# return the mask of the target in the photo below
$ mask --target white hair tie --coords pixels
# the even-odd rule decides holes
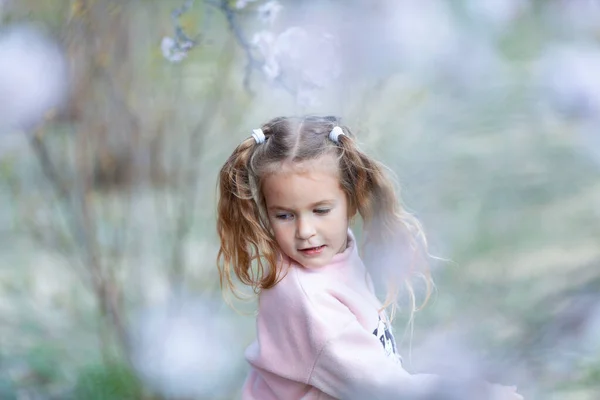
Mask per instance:
[[[329,134],[329,139],[336,143],[339,143],[339,137],[340,135],[344,135],[343,131],[339,126],[335,126],[331,131]]]
[[[262,130],[263,129],[253,129],[252,137],[254,138],[257,144],[260,144],[265,142],[266,138]]]

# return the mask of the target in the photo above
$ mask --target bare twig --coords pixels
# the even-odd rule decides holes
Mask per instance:
[[[254,68],[261,68],[264,62],[261,62],[254,57],[250,43],[248,42],[236,20],[236,15],[234,10],[230,6],[228,0],[221,0],[220,7],[219,7],[225,15],[229,27],[239,45],[240,45],[246,56],[246,63],[243,84],[245,89],[250,93],[252,93],[250,86],[251,75]]]
[[[46,146],[40,135],[30,135],[30,143],[39,162],[43,172],[58,198],[70,212],[70,229],[74,240],[83,250],[85,262],[89,269],[93,289],[98,298],[103,314],[108,314],[111,318],[121,342],[125,344],[126,334],[118,305],[113,295],[115,290],[108,283],[103,273],[100,263],[100,259],[92,230],[88,204],[83,195],[80,202],[76,202],[68,188],[62,180],[50,156]]]
[[[89,283],[97,301],[102,318],[106,318],[112,328],[125,355],[128,356],[127,345],[127,335],[120,302],[120,289],[110,269],[103,268],[101,253],[95,232],[94,219],[89,191],[85,184],[74,190],[63,181],[61,175],[52,159],[41,135],[30,135],[30,144],[39,162],[46,180],[49,182],[68,217],[67,229],[81,255],[82,261],[89,275]],[[98,57],[92,57],[94,71],[107,85],[112,103],[118,104],[119,110],[124,114],[132,129],[139,129],[139,122],[135,114],[131,111],[106,68]],[[84,39],[91,43],[96,39],[94,33],[89,11],[90,4],[84,0],[78,0],[79,8],[85,10],[73,22],[81,20],[84,16],[89,19],[81,24]],[[105,335],[100,331],[101,339],[105,340]]]
[[[197,169],[187,168],[184,174],[184,178],[182,183],[183,193],[180,204],[178,208],[180,212],[176,222],[175,237],[175,244],[173,250],[172,257],[173,275],[171,276],[174,287],[178,287],[184,274],[183,267],[182,246],[187,238],[195,220],[195,213],[198,189]],[[219,83],[222,80],[216,79],[214,81],[212,95],[207,97],[212,100],[207,102],[197,124],[191,131],[189,139],[187,161],[196,163],[201,160],[202,150],[206,141],[207,134],[211,129],[216,120],[215,116],[222,105],[225,95],[226,86]],[[225,50],[222,54],[222,58],[230,54]]]

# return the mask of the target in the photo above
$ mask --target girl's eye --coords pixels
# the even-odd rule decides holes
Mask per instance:
[[[275,217],[276,219],[285,220],[289,220],[293,218],[293,215],[290,213],[284,213],[282,214],[276,214]]]
[[[332,210],[328,209],[315,209],[314,211],[316,214],[323,215],[327,214]]]

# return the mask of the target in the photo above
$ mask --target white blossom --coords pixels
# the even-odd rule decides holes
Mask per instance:
[[[255,33],[251,42],[254,47],[264,56],[269,54],[272,50],[273,45],[275,41],[275,36],[272,32],[265,30]]]
[[[446,3],[429,1],[419,2],[405,0],[394,2],[392,7],[388,12],[387,18],[380,23],[381,27],[367,39],[375,45],[380,42],[383,34],[390,42],[390,54],[380,54],[380,63],[392,62],[399,59],[404,67],[420,74],[426,74],[434,68],[439,68],[439,62],[443,62],[451,55],[455,53],[460,44],[459,30]]]
[[[542,86],[549,97],[550,103],[556,106],[562,111],[570,115],[584,118],[600,114],[600,74],[600,49],[594,45],[575,45],[557,46],[548,50],[539,63],[539,75]]]
[[[311,89],[299,88],[299,90],[297,91],[295,100],[298,105],[304,107],[308,107],[308,108],[316,106],[320,104],[319,98],[319,94],[317,90]]]
[[[254,47],[261,55],[263,62],[262,71],[270,82],[278,80],[295,93],[297,102],[304,105],[312,105],[316,102],[318,90],[324,89],[337,80],[341,73],[341,66],[339,46],[334,36],[325,32],[308,31],[301,27],[289,27],[276,37],[271,31],[261,31],[255,34],[252,43]]]
[[[259,20],[269,25],[272,25],[281,11],[283,7],[279,2],[275,0],[271,0],[264,4],[259,7],[257,11]]]
[[[48,113],[59,108],[66,97],[67,85],[67,65],[60,48],[40,31],[31,27],[23,25],[11,27],[0,31],[0,131],[7,130],[29,129],[36,124]]]
[[[338,46],[333,36],[327,33],[311,32],[299,27],[291,27],[279,35],[274,44],[273,54],[276,60],[288,77],[296,83],[323,88],[338,78],[341,72],[341,64]]]
[[[212,398],[221,395],[238,367],[239,353],[242,351],[236,338],[236,331],[229,321],[219,312],[217,307],[206,301],[196,301],[183,300],[170,302],[162,306],[149,309],[139,314],[132,330],[132,354],[135,368],[142,380],[155,391],[169,398]]]
[[[269,81],[274,81],[279,76],[280,72],[279,65],[273,54],[273,46],[275,41],[275,37],[273,33],[269,31],[258,31],[253,37],[252,44],[262,56],[263,62],[262,70]]]
[[[164,58],[171,62],[176,63],[180,62],[187,57],[187,51],[190,48],[186,49],[180,48],[175,40],[170,37],[163,37],[161,44],[161,50]]]

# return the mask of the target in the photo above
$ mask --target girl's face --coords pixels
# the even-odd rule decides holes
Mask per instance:
[[[270,174],[263,179],[262,190],[266,203],[268,218],[278,244],[282,252],[306,268],[317,268],[327,265],[335,254],[342,252],[347,248],[347,232],[349,224],[348,206],[346,196],[340,187],[337,160],[331,155],[326,155],[317,159],[300,163],[286,163],[276,172]]]

